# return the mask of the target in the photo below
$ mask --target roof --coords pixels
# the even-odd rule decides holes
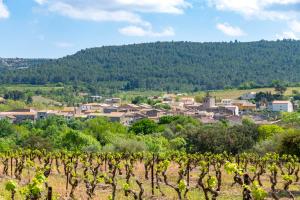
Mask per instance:
[[[60,112],[74,112],[75,110],[75,108],[73,107],[64,107],[62,111]]]
[[[272,104],[288,104],[292,102],[289,101],[273,101]]]
[[[0,112],[0,116],[35,116],[36,114],[36,112]]]
[[[125,113],[121,112],[112,112],[110,113],[94,113],[89,115],[93,116],[106,117],[121,117],[125,115]]]
[[[81,105],[83,106],[101,106],[101,104],[97,103],[87,103],[85,104]]]

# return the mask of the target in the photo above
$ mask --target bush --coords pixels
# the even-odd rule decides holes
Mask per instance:
[[[146,146],[144,142],[135,140],[136,139],[118,139],[117,141],[113,143],[114,147],[114,150],[118,152],[124,152],[133,153],[137,152],[146,151]]]
[[[300,131],[298,130],[293,130],[291,131],[290,131],[285,134],[284,135],[281,142],[280,151],[281,154],[290,154],[300,156]]]

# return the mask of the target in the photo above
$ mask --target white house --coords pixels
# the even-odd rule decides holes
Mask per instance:
[[[231,106],[233,101],[232,99],[222,99],[221,102],[222,105],[225,106]]]
[[[274,101],[269,105],[271,106],[269,106],[272,111],[277,112],[293,112],[293,104],[289,101]]]

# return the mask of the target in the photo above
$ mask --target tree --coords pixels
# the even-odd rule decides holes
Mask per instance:
[[[14,130],[13,126],[8,120],[4,119],[5,120],[0,120],[0,137],[6,137],[11,135],[14,134]]]
[[[32,96],[28,96],[26,102],[28,104],[32,104],[33,103],[33,99]]]
[[[135,133],[136,134],[141,134],[145,135],[148,134],[152,134],[158,131],[158,126],[153,120],[147,119],[143,119],[134,123],[129,129],[129,131],[131,131]]]
[[[104,146],[107,144],[113,143],[117,138],[120,138],[126,135],[127,131],[126,127],[119,123],[110,122],[107,118],[106,118],[101,117],[97,118],[86,121],[85,126],[85,130],[83,131],[93,136],[99,141],[102,146]]]
[[[68,150],[77,151],[85,150],[90,149],[94,149],[99,150],[101,149],[101,145],[100,144],[95,138],[90,135],[85,134],[79,131],[71,130],[67,130],[62,137],[62,147],[63,147]]]
[[[278,94],[282,95],[286,92],[287,88],[284,84],[283,82],[276,80],[272,82],[273,86],[274,86],[275,90]]]
[[[280,152],[283,154],[289,154],[293,155],[300,156],[300,134],[299,130],[293,130],[288,132],[283,136],[281,143],[280,150]]]
[[[284,129],[281,127],[277,125],[261,125],[258,129],[259,139],[257,140],[261,141],[271,138],[272,136],[276,134],[280,134],[284,132]]]
[[[18,100],[24,99],[25,95],[24,92],[23,92],[16,90],[11,90],[13,91],[8,91],[8,92],[4,94],[4,98],[7,99],[11,99],[16,101],[17,100]]]

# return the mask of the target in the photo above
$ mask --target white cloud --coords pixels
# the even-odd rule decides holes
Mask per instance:
[[[185,9],[191,6],[186,0],[35,0],[39,5],[47,7],[50,11],[58,13],[62,15],[77,19],[82,19],[96,21],[126,21],[132,23],[139,23],[142,21],[138,13],[157,13],[178,14],[183,14]]]
[[[3,4],[3,0],[0,0],[0,19],[3,18],[8,18],[10,14],[8,9],[4,3]]]
[[[147,24],[147,22],[145,22],[137,15],[131,12],[126,11],[122,10],[111,11],[103,10],[91,7],[88,7],[84,9],[81,9],[66,3],[60,2],[58,2],[53,4],[49,5],[49,9],[50,11],[60,13],[61,15],[76,19],[84,20],[99,21],[111,21],[126,22],[138,24]]]
[[[46,0],[36,0],[34,1],[41,5],[46,3],[48,1]]]
[[[290,5],[298,3],[300,3],[300,0],[207,0],[209,5],[216,8],[217,10],[226,11],[230,11],[238,13],[247,18],[257,18],[267,20],[290,20],[295,18],[298,17],[298,13],[296,11],[290,10],[279,10],[281,9],[273,10],[272,11],[271,6],[277,5],[281,6]]]
[[[276,39],[281,39],[279,40],[288,39],[292,39],[297,40],[299,39],[294,32],[289,31],[285,31],[287,32],[283,32],[282,34],[276,34]]]
[[[292,31],[298,33],[300,32],[300,22],[296,20],[292,20],[294,21],[289,22],[289,26]]]
[[[216,25],[216,28],[221,31],[225,34],[232,37],[237,37],[244,36],[245,34],[243,30],[242,30],[238,27],[231,26],[230,24],[226,23],[220,23]]]
[[[74,44],[66,42],[56,42],[55,45],[56,47],[61,48],[69,48],[74,46]]]
[[[55,13],[74,19],[94,21],[100,22],[104,21],[119,22],[125,22],[131,24],[130,26],[123,28],[119,30],[121,34],[139,36],[139,35],[151,37],[161,37],[174,35],[174,30],[171,28],[166,28],[161,32],[153,32],[151,23],[141,18],[141,13],[157,13],[174,14],[176,15],[184,13],[185,9],[191,7],[191,4],[187,2],[189,0],[34,0],[40,7],[45,8],[49,11]]]
[[[160,32],[156,32],[152,30],[152,27],[145,28],[137,26],[129,26],[119,29],[119,32],[124,35],[128,36],[143,37],[168,37],[173,36],[175,35],[174,31],[172,27],[168,27],[164,29],[164,30]]]

